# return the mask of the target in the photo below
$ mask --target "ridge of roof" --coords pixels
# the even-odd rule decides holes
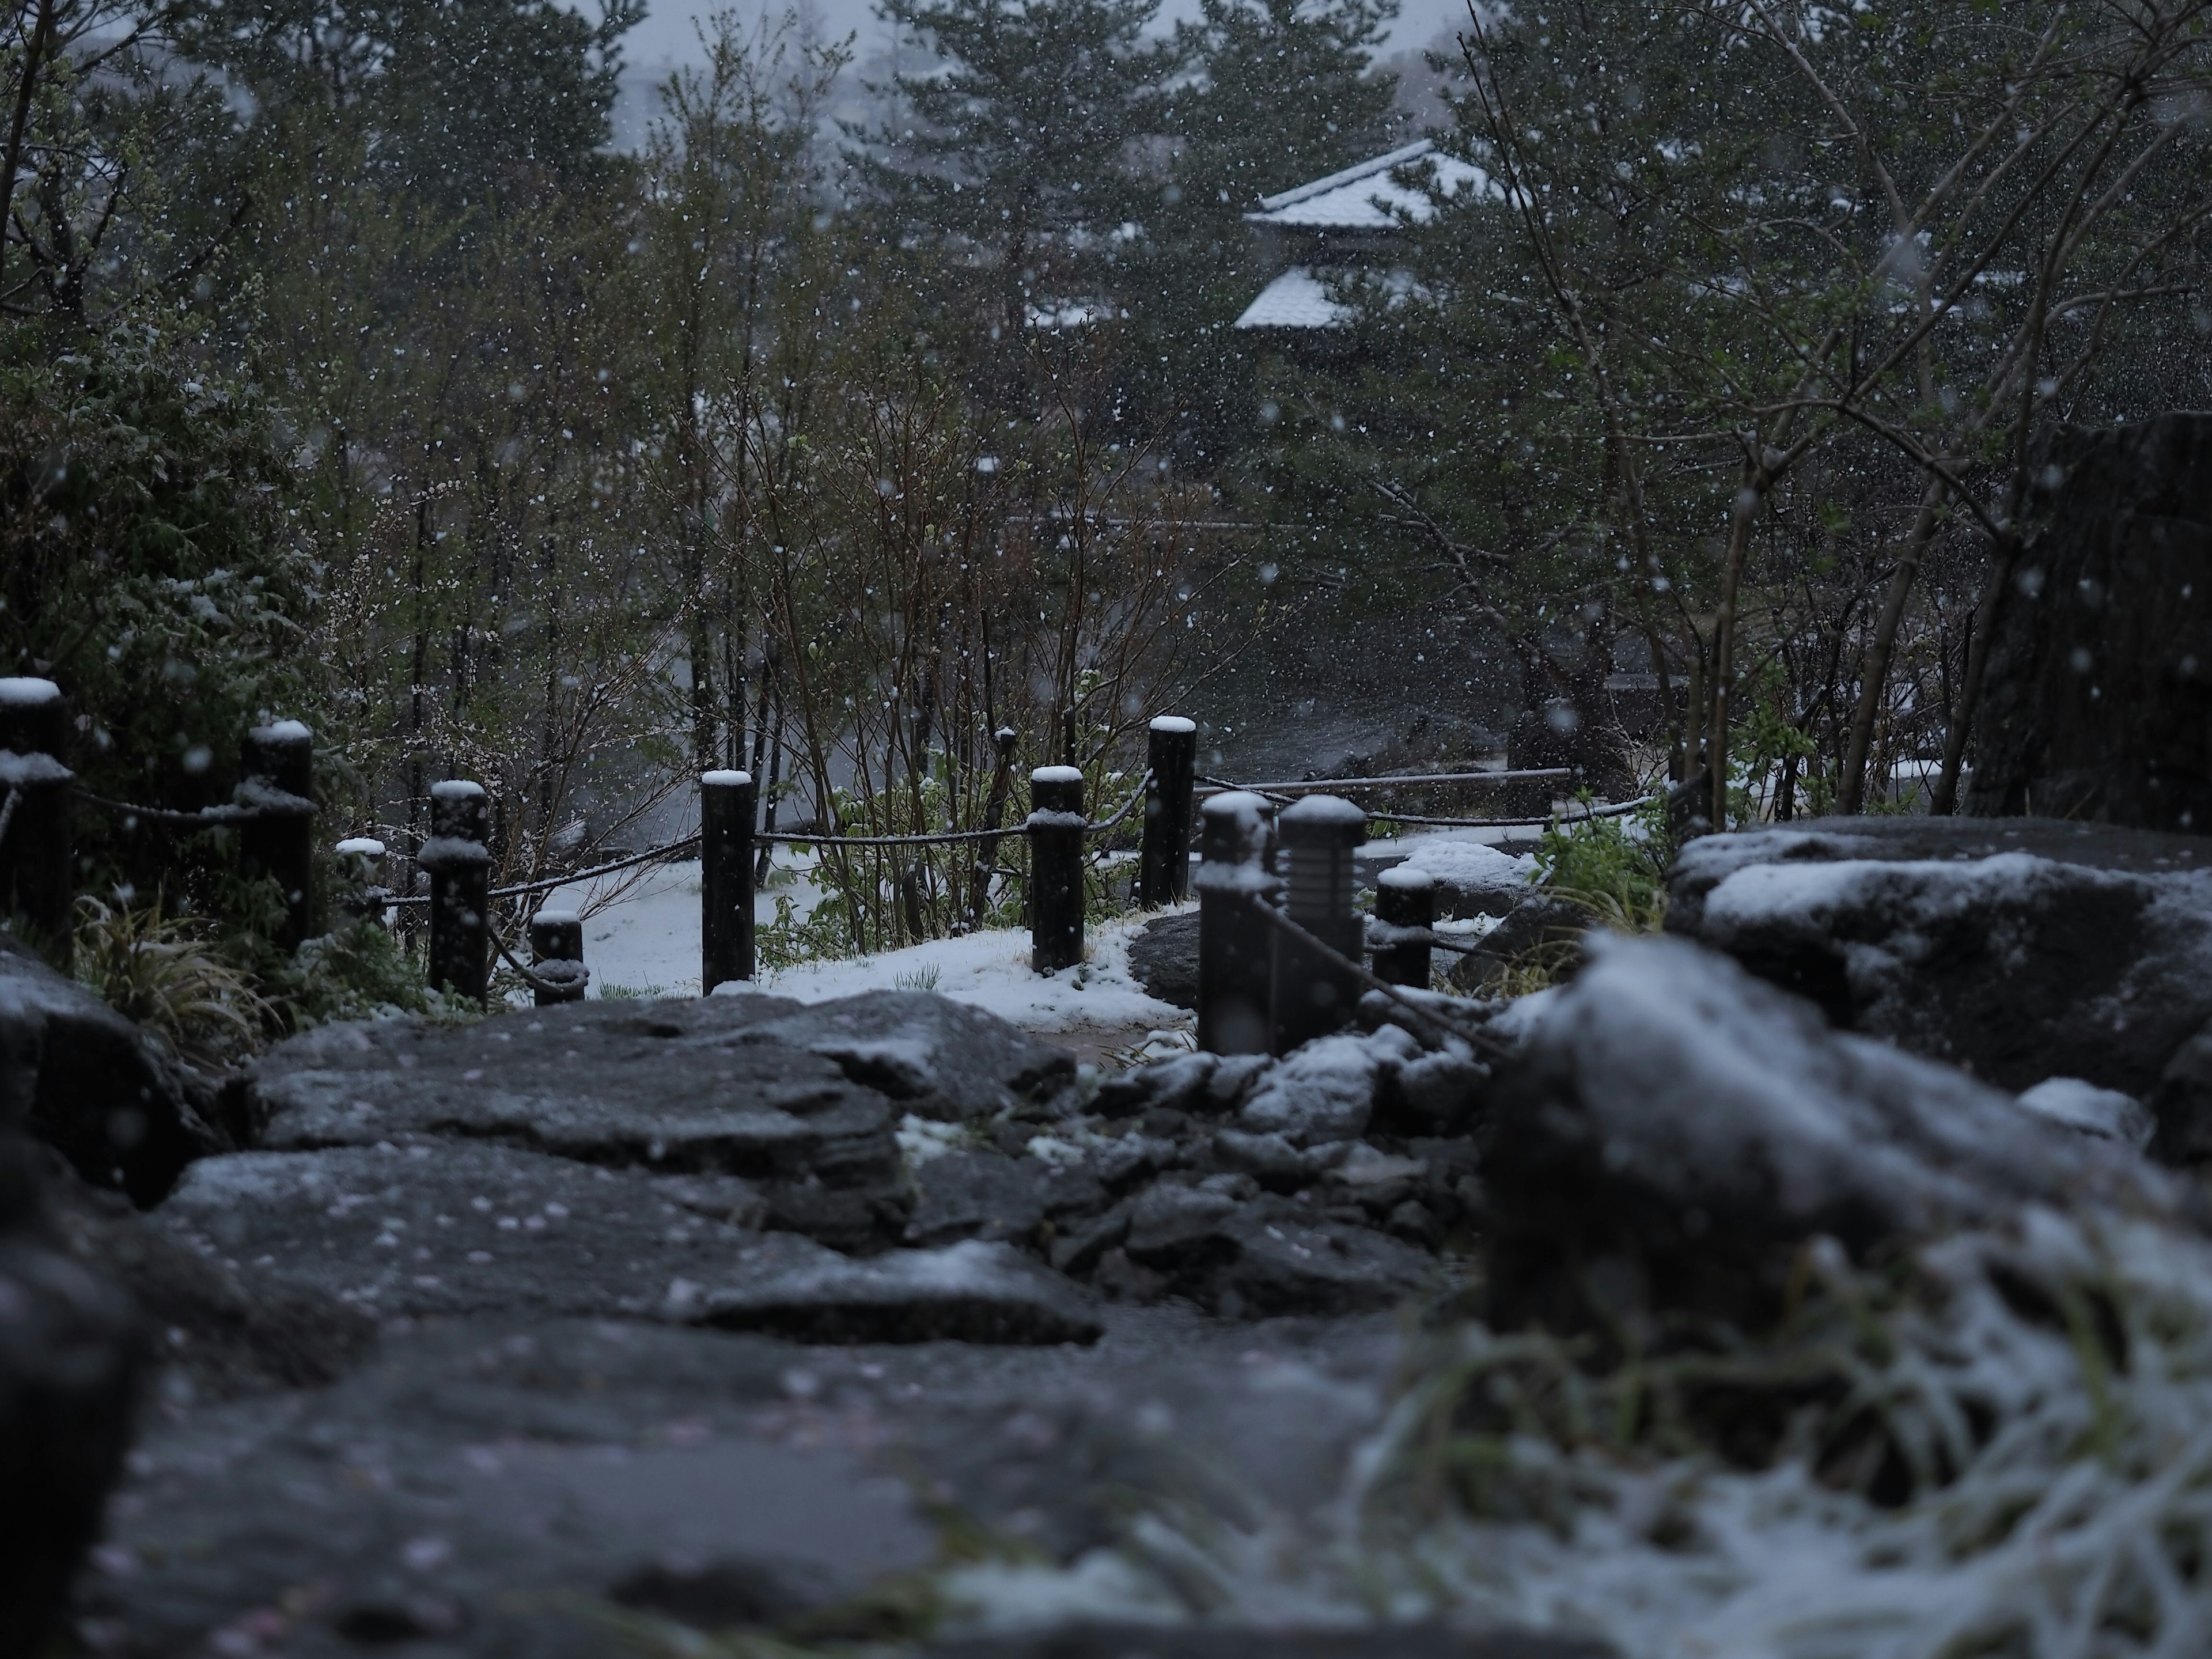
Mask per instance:
[[[1425,138],[1278,194],[1261,198],[1261,212],[1271,213],[1329,191],[1393,168],[1431,153],[1435,147],[1431,139]]]

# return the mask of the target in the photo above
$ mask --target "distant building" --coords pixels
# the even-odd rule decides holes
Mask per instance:
[[[1280,333],[1285,340],[1350,325],[1351,310],[1330,296],[1331,285],[1364,272],[1378,276],[1395,294],[1411,291],[1412,276],[1399,264],[1406,224],[1426,222],[1437,206],[1429,190],[1393,176],[1401,170],[1428,172],[1445,196],[1495,189],[1484,170],[1437,150],[1432,142],[1424,139],[1267,198],[1245,217],[1281,270],[1237,319],[1237,330]]]

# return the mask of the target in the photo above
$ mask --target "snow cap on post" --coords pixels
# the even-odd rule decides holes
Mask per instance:
[[[1154,716],[1149,722],[1150,731],[1184,734],[1195,733],[1196,723],[1188,718],[1174,715]]]
[[[744,787],[753,781],[749,772],[732,769],[715,769],[703,772],[699,779],[702,787]]]
[[[1079,768],[1064,765],[1050,765],[1033,769],[1031,775],[1033,784],[1040,783],[1050,785],[1058,784],[1079,783],[1084,780]]]
[[[1335,795],[1318,794],[1306,797],[1282,811],[1277,822],[1286,846],[1357,847],[1365,840],[1366,814],[1357,805]]]
[[[32,677],[0,677],[0,706],[13,708],[35,707],[60,701],[62,694],[57,684],[48,679]]]
[[[380,859],[386,856],[387,849],[383,841],[370,837],[349,837],[337,842],[333,850],[340,857],[356,856],[370,859]]]
[[[1434,890],[1435,877],[1425,869],[1400,866],[1391,867],[1378,872],[1376,878],[1379,888],[1406,891]]]
[[[485,792],[481,783],[466,780],[446,780],[433,784],[430,792],[433,801],[447,802],[483,799]]]

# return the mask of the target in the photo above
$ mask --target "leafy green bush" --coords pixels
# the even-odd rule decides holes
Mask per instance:
[[[1614,817],[1555,821],[1545,830],[1536,853],[1539,885],[1552,895],[1589,911],[1600,924],[1624,932],[1656,932],[1663,922],[1667,897],[1665,875],[1672,849],[1664,830],[1662,802],[1656,801],[1637,814]]]

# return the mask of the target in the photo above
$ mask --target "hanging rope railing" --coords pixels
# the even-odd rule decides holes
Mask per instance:
[[[486,896],[494,900],[520,897],[556,890],[653,863],[671,861],[698,849],[701,838],[696,833],[675,842],[573,873],[552,876],[493,890]],[[936,845],[1003,838],[1012,831],[1003,829],[994,830],[951,831],[903,836],[827,836],[800,832],[754,831],[753,840],[808,847],[884,847]],[[1142,785],[1108,818],[1086,824],[1086,833],[1098,834],[1119,825],[1145,797]],[[389,908],[428,904],[427,894],[390,897],[382,902]]]

